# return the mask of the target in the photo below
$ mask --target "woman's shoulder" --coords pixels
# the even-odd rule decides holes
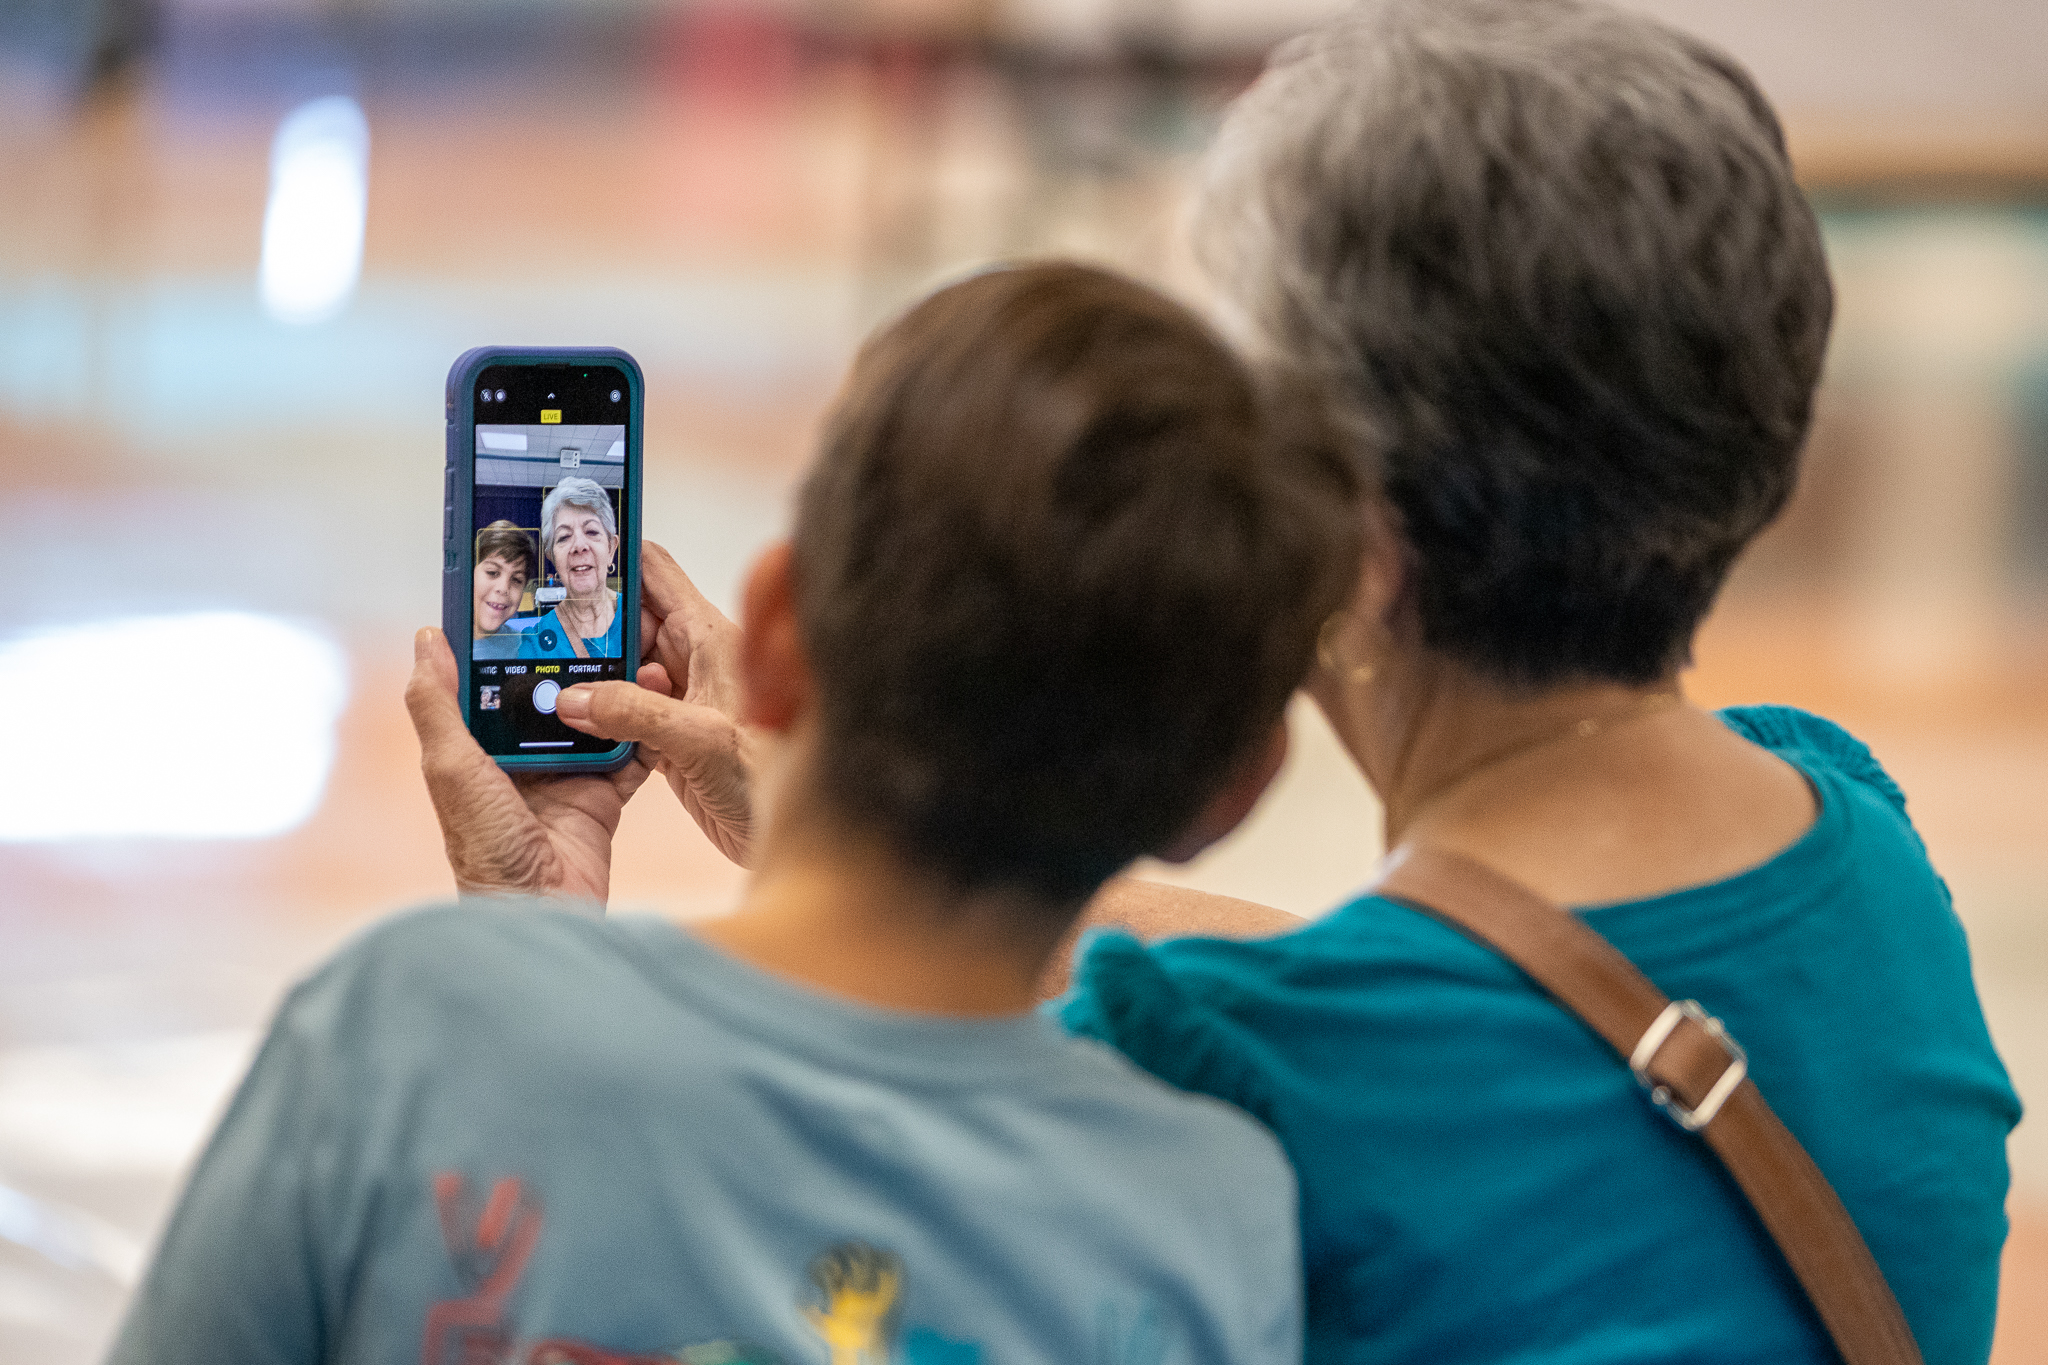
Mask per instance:
[[[1736,734],[1782,757],[1800,761],[1801,768],[1823,766],[1874,791],[1903,814],[1907,802],[1902,791],[1865,744],[1835,722],[1795,707],[1779,705],[1751,705],[1725,708],[1717,715]]]
[[[1073,1034],[1107,1044],[1173,1088],[1222,1099],[1270,1126],[1274,1120],[1267,1079],[1227,1018],[1196,979],[1162,965],[1157,945],[1149,947],[1122,932],[1092,934],[1079,954],[1069,994],[1048,1006],[1063,1027]]]
[[[1172,1085],[1221,1097],[1265,1120],[1273,1101],[1261,1035],[1282,1014],[1294,1018],[1299,1033],[1389,1026],[1398,1034],[1403,1021],[1439,1014],[1442,1001],[1471,991],[1496,992],[1521,980],[1514,965],[1444,924],[1367,889],[1326,915],[1286,933],[1251,940],[1187,937],[1146,944],[1117,931],[1090,934],[1077,958],[1072,988],[1053,1008],[1068,1031],[1109,1043]]]

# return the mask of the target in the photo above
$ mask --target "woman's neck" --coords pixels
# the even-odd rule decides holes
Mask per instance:
[[[1456,664],[1422,651],[1381,665],[1371,680],[1348,687],[1319,677],[1316,697],[1383,801],[1386,849],[1427,844],[1477,857],[1556,903],[1579,905],[1638,899],[1722,880],[1767,861],[1799,838],[1815,819],[1816,801],[1804,777],[1778,757],[1746,742],[1708,713],[1684,703],[1674,678],[1636,687],[1602,682],[1518,694],[1482,680]]]
[[[599,638],[607,632],[614,616],[613,598],[609,590],[601,589],[596,595],[589,597],[572,596],[565,599],[557,611],[565,623],[579,635],[586,638]]]
[[[1577,684],[1522,695],[1503,689],[1454,666],[1439,666],[1389,709],[1399,719],[1368,741],[1381,780],[1388,847],[1392,848],[1450,812],[1468,806],[1473,793],[1508,784],[1524,790],[1557,772],[1582,769],[1589,752],[1628,742],[1628,733],[1683,702],[1675,680],[1636,686],[1611,683]]]

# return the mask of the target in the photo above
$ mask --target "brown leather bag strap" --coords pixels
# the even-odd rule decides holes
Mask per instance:
[[[1847,1365],[1920,1365],[1921,1357],[1903,1313],[1863,1239],[1829,1183],[1746,1076],[1746,1054],[1693,1000],[1674,1004],[1623,955],[1579,918],[1471,858],[1422,847],[1396,853],[1375,891],[1441,920],[1509,959],[1605,1039],[1631,1066],[1656,1103],[1707,1142],[1743,1190],[1813,1303]]]

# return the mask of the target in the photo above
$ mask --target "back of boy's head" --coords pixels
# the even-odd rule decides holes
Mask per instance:
[[[828,422],[821,456],[801,495],[794,545],[798,617],[819,700],[816,783],[834,818],[960,890],[1009,889],[1072,907],[1131,859],[1174,841],[1263,744],[1311,660],[1318,625],[1349,596],[1361,537],[1358,475],[1291,405],[1263,398],[1243,365],[1188,310],[1125,278],[1074,264],[1039,264],[984,273],[932,295],[868,341]]]

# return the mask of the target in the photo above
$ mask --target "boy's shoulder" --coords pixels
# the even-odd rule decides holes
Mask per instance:
[[[392,916],[363,931],[298,988],[288,1008],[338,1034],[383,1034],[409,1051],[448,1045],[456,1033],[499,1045],[525,1035],[540,1051],[517,1065],[584,1051],[572,1035],[588,1033],[588,1048],[646,1063],[650,1029],[659,1028],[676,1069],[706,1073],[773,1070],[784,1084],[806,1072],[902,1089],[912,1099],[1031,1108],[1042,1120],[1078,1137],[1101,1136],[1101,1160],[1124,1166],[1120,1153],[1145,1152],[1143,1164],[1181,1170],[1221,1163],[1248,1171],[1286,1172],[1278,1145],[1264,1128],[1232,1105],[1171,1087],[1104,1043],[1072,1035],[1044,1014],[994,1022],[907,1015],[860,1006],[773,978],[719,952],[678,927],[649,916],[614,917],[550,901],[508,901],[430,906]],[[688,1056],[691,1041],[717,1034],[718,1047]]]
[[[570,903],[510,898],[501,901],[434,904],[388,915],[355,933],[304,979],[288,999],[288,1006],[313,997],[362,1005],[377,997],[420,1002],[509,1001],[517,988],[538,977],[557,990],[572,984],[577,978],[620,966],[616,943],[609,943],[598,910]]]

